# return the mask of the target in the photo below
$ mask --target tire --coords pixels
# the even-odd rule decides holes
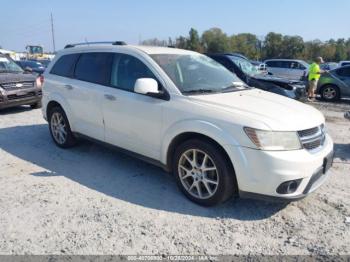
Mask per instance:
[[[57,146],[63,148],[67,148],[71,147],[75,145],[77,141],[72,132],[69,123],[68,119],[64,111],[61,107],[55,107],[50,110],[48,118],[49,126],[50,133],[53,140]],[[65,135],[63,131],[59,131],[63,129],[65,131]],[[57,134],[61,133],[61,135]]]
[[[321,97],[323,100],[328,101],[335,101],[340,99],[340,93],[339,88],[335,85],[326,85],[322,87],[320,91]]]
[[[42,107],[42,102],[40,101],[34,104],[32,104],[29,106],[33,109],[37,109]]]
[[[216,146],[211,143],[196,139],[186,141],[176,148],[173,158],[173,162],[172,170],[180,190],[192,201],[203,206],[212,206],[227,201],[237,190],[237,185],[233,168],[228,163],[226,155]],[[193,158],[193,152],[195,152],[197,165],[194,165]],[[206,159],[204,166],[203,164],[203,160]]]

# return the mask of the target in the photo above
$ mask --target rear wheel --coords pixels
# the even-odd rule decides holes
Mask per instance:
[[[51,135],[56,145],[62,148],[68,148],[74,146],[76,143],[76,139],[71,131],[69,123],[65,113],[61,107],[55,107],[50,110],[48,119],[49,121],[49,127]]]
[[[339,99],[340,97],[340,92],[338,87],[334,85],[326,85],[324,86],[323,86],[320,93],[323,100],[330,101],[335,101]]]
[[[173,172],[176,178],[178,186],[181,190],[189,199],[198,204],[205,206],[211,206],[225,201],[231,197],[237,187],[234,177],[234,172],[230,165],[227,163],[226,156],[215,145],[199,140],[189,140],[180,145],[175,151],[173,163]]]

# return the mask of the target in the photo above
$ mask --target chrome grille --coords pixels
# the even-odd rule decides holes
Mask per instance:
[[[12,95],[8,95],[7,98],[9,100],[13,100],[27,98],[35,96],[35,92],[31,92],[24,94],[20,95],[16,94]]]
[[[312,150],[316,149],[320,147],[324,144],[325,138],[324,126],[323,124],[320,126],[304,130],[298,131],[298,134],[301,142],[304,148],[308,150]]]
[[[30,88],[34,87],[34,82],[32,81],[27,81],[25,82],[19,82],[3,83],[1,85],[2,88],[6,90],[14,90]]]

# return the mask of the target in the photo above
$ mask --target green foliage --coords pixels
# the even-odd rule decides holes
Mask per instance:
[[[163,46],[174,45],[178,48],[186,49],[204,53],[236,52],[244,55],[251,59],[258,60],[262,60],[272,58],[290,58],[303,59],[310,62],[314,60],[316,57],[321,56],[327,61],[331,61],[350,60],[350,38],[346,39],[330,40],[323,42],[319,40],[308,41],[304,41],[302,37],[298,36],[283,35],[275,32],[270,32],[262,39],[251,33],[243,33],[229,36],[219,28],[212,28],[203,32],[201,37],[196,29],[191,28],[189,32],[188,36],[180,36],[173,40],[170,37],[168,41],[155,39],[144,40],[141,44]]]
[[[218,28],[213,28],[206,31],[202,34],[202,43],[203,49],[205,52],[212,53],[226,52],[230,51],[229,43],[229,39],[226,34],[222,32],[222,30]]]

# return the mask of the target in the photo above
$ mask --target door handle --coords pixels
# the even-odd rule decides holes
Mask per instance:
[[[115,101],[116,99],[116,97],[112,95],[108,94],[105,94],[104,97],[109,100],[111,101]]]
[[[73,86],[71,85],[64,85],[64,89],[65,88],[68,90],[72,90],[73,88]]]

